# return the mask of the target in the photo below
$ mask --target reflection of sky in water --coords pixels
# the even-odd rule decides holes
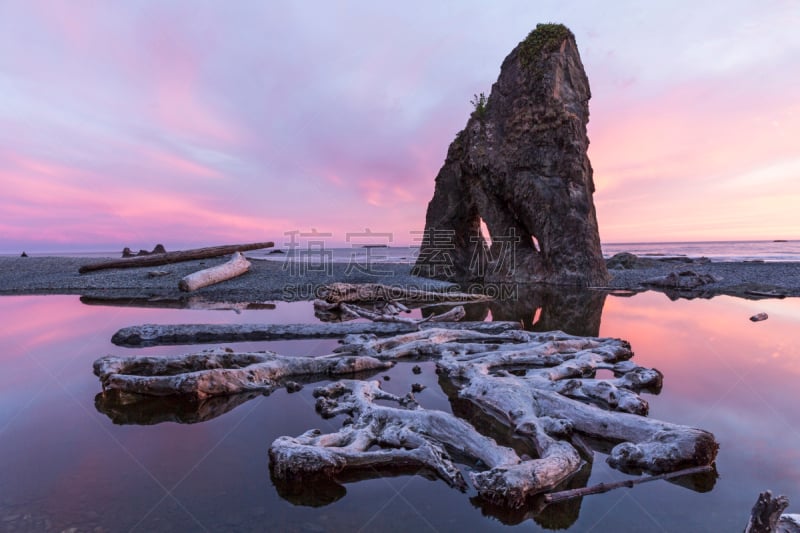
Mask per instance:
[[[112,346],[108,340],[119,327],[143,323],[224,322],[301,322],[313,319],[309,303],[277,303],[276,309],[241,312],[85,306],[74,296],[0,297],[2,368],[0,375],[0,514],[21,530],[40,530],[48,524],[56,531],[67,527],[154,530],[191,530],[210,529],[307,531],[324,530],[487,530],[508,528],[493,518],[484,517],[463,495],[441,483],[410,476],[369,480],[346,485],[347,496],[323,508],[295,507],[279,497],[269,478],[267,448],[276,436],[299,434],[312,427],[333,432],[340,422],[323,420],[314,413],[313,385],[292,396],[281,390],[239,405],[226,414],[200,424],[116,425],[95,409],[94,398],[101,388],[90,370],[93,359],[105,354],[178,354],[192,350],[185,346],[128,349]],[[666,375],[662,394],[648,397],[653,417],[712,430],[721,444],[717,465],[721,476],[712,492],[697,493],[663,481],[585,498],[573,530],[626,531],[656,530],[679,531],[740,530],[759,491],[766,489],[789,496],[792,510],[800,510],[800,416],[795,409],[795,385],[800,371],[800,348],[795,333],[800,322],[800,300],[748,301],[730,298],[671,302],[663,294],[647,293],[630,298],[606,297],[600,334],[630,339],[639,364],[658,368]],[[417,396],[425,407],[449,410],[449,404],[437,386],[432,363],[422,363],[423,374],[412,375],[410,362],[382,374],[392,377],[383,387],[402,394],[416,381],[430,386]],[[237,349],[270,349],[295,355],[314,355],[330,352],[335,340],[234,344]],[[619,479],[621,475],[597,460],[589,483]],[[752,324],[747,318],[760,310],[770,314],[768,321]]]

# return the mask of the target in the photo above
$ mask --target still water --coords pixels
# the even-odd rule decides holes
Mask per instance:
[[[719,479],[697,491],[664,480],[584,498],[556,518],[529,510],[510,513],[483,507],[472,492],[461,493],[440,482],[413,475],[365,480],[303,498],[287,496],[269,480],[267,449],[276,436],[299,434],[313,427],[329,432],[338,429],[340,420],[324,420],[314,413],[313,384],[292,395],[283,390],[225,406],[220,415],[201,422],[202,414],[159,408],[135,411],[104,404],[91,365],[101,355],[176,354],[193,350],[187,346],[126,349],[110,344],[111,335],[121,327],[144,323],[315,322],[310,302],[276,303],[275,308],[234,312],[85,305],[77,296],[0,296],[0,362],[0,531],[214,531],[473,531],[540,530],[543,525],[568,527],[570,531],[741,531],[758,493],[766,488],[790,498],[790,511],[800,512],[800,412],[797,408],[797,384],[800,377],[800,299],[750,301],[728,297],[674,302],[655,292],[633,296],[539,297],[524,295],[518,304],[471,310],[475,318],[520,319],[532,329],[560,328],[574,333],[621,337],[631,341],[639,365],[657,367],[665,375],[662,393],[647,396],[653,417],[712,431],[721,445],[717,463]],[[416,396],[424,407],[450,411],[449,401],[438,386],[433,363],[427,362],[418,376],[411,372],[412,363],[401,363],[389,371],[382,387],[401,395],[416,381],[429,386]],[[269,349],[291,355],[329,354],[335,340],[234,344],[236,350]],[[609,482],[626,477],[607,467],[599,451],[587,483]],[[760,311],[770,314],[766,322],[752,323],[747,318]]]

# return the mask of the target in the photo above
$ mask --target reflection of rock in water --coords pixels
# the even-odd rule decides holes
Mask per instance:
[[[261,392],[249,392],[235,395],[211,397],[204,400],[198,400],[185,396],[155,397],[109,390],[104,393],[97,394],[95,398],[96,409],[110,418],[114,424],[125,425],[153,425],[165,422],[172,422],[184,424],[192,424],[208,421],[224,414],[262,394]]]
[[[485,320],[491,310],[493,321],[508,321],[521,322],[524,329],[531,331],[546,331],[559,330],[572,335],[585,336],[599,336],[602,311],[606,296],[606,292],[566,287],[556,287],[537,284],[517,284],[507,286],[507,290],[502,291],[502,297],[486,303],[476,303],[463,305],[467,314],[464,320],[475,321]],[[447,308],[442,306],[431,306],[423,309],[423,317],[443,312]]]

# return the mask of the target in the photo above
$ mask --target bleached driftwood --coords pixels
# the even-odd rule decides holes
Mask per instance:
[[[83,273],[104,269],[117,268],[127,268],[147,266],[156,266],[185,261],[212,258],[231,254],[235,252],[241,252],[265,248],[270,248],[274,246],[274,242],[261,242],[256,243],[227,245],[154,254],[87,264],[80,267],[78,272]]]
[[[574,337],[558,332],[543,334],[514,331],[491,335],[467,330],[428,329],[381,340],[372,335],[350,335],[336,352],[323,358],[334,358],[344,354],[365,356],[387,361],[414,356],[438,357],[437,370],[441,380],[449,381],[461,400],[466,400],[528,442],[537,455],[534,459],[497,463],[483,462],[491,468],[470,475],[473,486],[485,499],[519,507],[530,496],[553,489],[578,471],[582,463],[578,450],[570,443],[575,431],[617,442],[607,462],[620,470],[660,473],[713,463],[718,446],[710,432],[646,418],[647,403],[636,394],[639,390],[660,388],[662,377],[658,371],[639,367],[626,360],[632,356],[629,345],[617,339]],[[344,429],[332,436],[309,432],[293,440],[287,436],[276,441],[272,468],[286,476],[293,472],[326,474],[378,460],[388,464],[393,450],[384,450],[378,459],[364,451],[372,444],[397,442],[396,437],[376,435],[374,428],[358,434]],[[323,416],[351,410],[357,423],[361,412],[369,413],[365,425],[375,411],[364,406],[364,391],[346,382],[326,389],[320,394],[323,399],[349,394],[345,400],[322,404]],[[456,478],[448,478],[449,463],[440,459],[427,465],[457,487]],[[381,411],[382,428],[390,432],[397,430],[393,413]],[[592,378],[597,369],[613,370],[615,379],[600,380]],[[338,454],[338,448],[357,441],[347,452],[358,451],[356,455]],[[397,464],[406,464],[406,450],[399,445]],[[450,440],[437,440],[446,449]],[[373,391],[375,400],[384,397]],[[427,439],[439,439],[426,432]]]
[[[249,391],[270,391],[280,386],[283,379],[299,376],[335,376],[388,368],[393,364],[368,357],[350,356],[330,358],[292,357],[279,355],[272,352],[257,352],[239,353],[218,349],[180,356],[115,357],[110,355],[94,361],[94,373],[101,381],[103,388],[125,392],[155,396],[183,395],[201,399],[213,396],[236,394]]]
[[[297,437],[280,437],[273,442],[269,450],[272,477],[279,479],[323,475],[333,477],[348,470],[390,467],[401,468],[409,466],[426,469],[456,488],[465,490],[467,486],[464,478],[446,450],[458,450],[459,454],[474,461],[480,461],[489,467],[508,471],[527,470],[516,452],[510,448],[498,445],[494,440],[481,434],[466,422],[445,412],[420,408],[410,395],[402,398],[381,390],[379,382],[352,381],[347,379],[317,389],[314,393],[317,398],[317,409],[323,417],[329,418],[341,414],[349,415],[353,421],[332,434],[323,434],[318,430],[311,430]],[[376,400],[388,400],[396,403],[398,407],[376,404]],[[522,483],[526,473],[521,471],[516,479]]]
[[[520,328],[519,323],[513,322],[454,322],[409,324],[397,322],[350,322],[346,323],[294,324],[146,324],[122,328],[113,335],[111,341],[117,346],[146,346],[256,341],[325,338],[343,338],[351,334],[373,334],[379,336],[388,336],[430,328],[465,329],[487,333],[498,333]]]
[[[180,280],[178,286],[181,291],[189,292],[239,276],[247,272],[251,265],[250,263],[241,252],[234,252],[233,256],[228,262],[212,267],[195,272],[184,277]]]
[[[751,511],[751,515],[744,531],[746,533],[796,533],[800,532],[800,515],[796,514],[782,514],[789,504],[788,499],[784,496],[773,497],[771,491],[767,491],[760,493]]]
[[[403,317],[400,313],[407,313],[411,311],[399,302],[384,302],[380,305],[373,306],[374,310],[350,303],[340,302],[333,304],[328,303],[323,300],[314,300],[315,316],[326,322],[333,321],[342,321],[363,318],[376,322],[396,322],[412,325],[430,322],[456,322],[462,319],[466,314],[463,306],[459,305],[439,314],[433,314],[423,319],[418,319]]]
[[[476,302],[492,300],[492,298],[486,295],[465,293],[456,291],[449,288],[440,292],[428,291],[410,287],[384,285],[375,283],[355,284],[337,282],[321,287],[317,294],[328,303],[346,303],[384,301],[400,302]]]

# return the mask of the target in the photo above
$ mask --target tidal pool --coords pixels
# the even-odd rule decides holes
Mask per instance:
[[[658,368],[665,376],[661,394],[648,396],[651,417],[710,430],[720,443],[716,481],[688,488],[683,484],[660,481],[583,498],[557,513],[543,514],[531,508],[509,512],[481,504],[473,491],[462,493],[439,481],[413,475],[367,479],[339,485],[313,487],[302,495],[288,493],[271,482],[266,450],[277,436],[299,434],[311,428],[335,432],[342,420],[324,420],[314,412],[313,384],[293,395],[280,388],[268,396],[254,395],[224,402],[202,412],[166,402],[131,408],[106,402],[90,365],[101,355],[178,354],[213,346],[175,346],[132,349],[111,345],[110,338],[118,328],[141,323],[315,322],[310,302],[275,302],[275,308],[239,311],[172,309],[87,305],[76,296],[0,296],[0,361],[0,530],[11,531],[238,531],[496,531],[564,527],[571,531],[741,531],[759,491],[769,489],[790,498],[789,512],[800,512],[800,415],[795,394],[800,373],[800,299],[750,301],[728,297],[672,301],[657,292],[625,297],[593,294],[587,297],[525,295],[514,305],[471,309],[472,318],[517,319],[533,329],[563,329],[570,333],[620,337],[631,341],[637,364]],[[451,411],[450,402],[439,386],[432,362],[403,362],[377,376],[386,390],[404,395],[415,382],[428,387],[416,396],[423,407]],[[271,350],[290,355],[322,355],[334,349],[336,340],[228,343],[237,350]],[[627,478],[606,465],[599,451],[586,481],[589,485]],[[769,320],[753,324],[747,318],[758,312],[768,312]],[[413,364],[421,365],[421,375],[412,373]]]

